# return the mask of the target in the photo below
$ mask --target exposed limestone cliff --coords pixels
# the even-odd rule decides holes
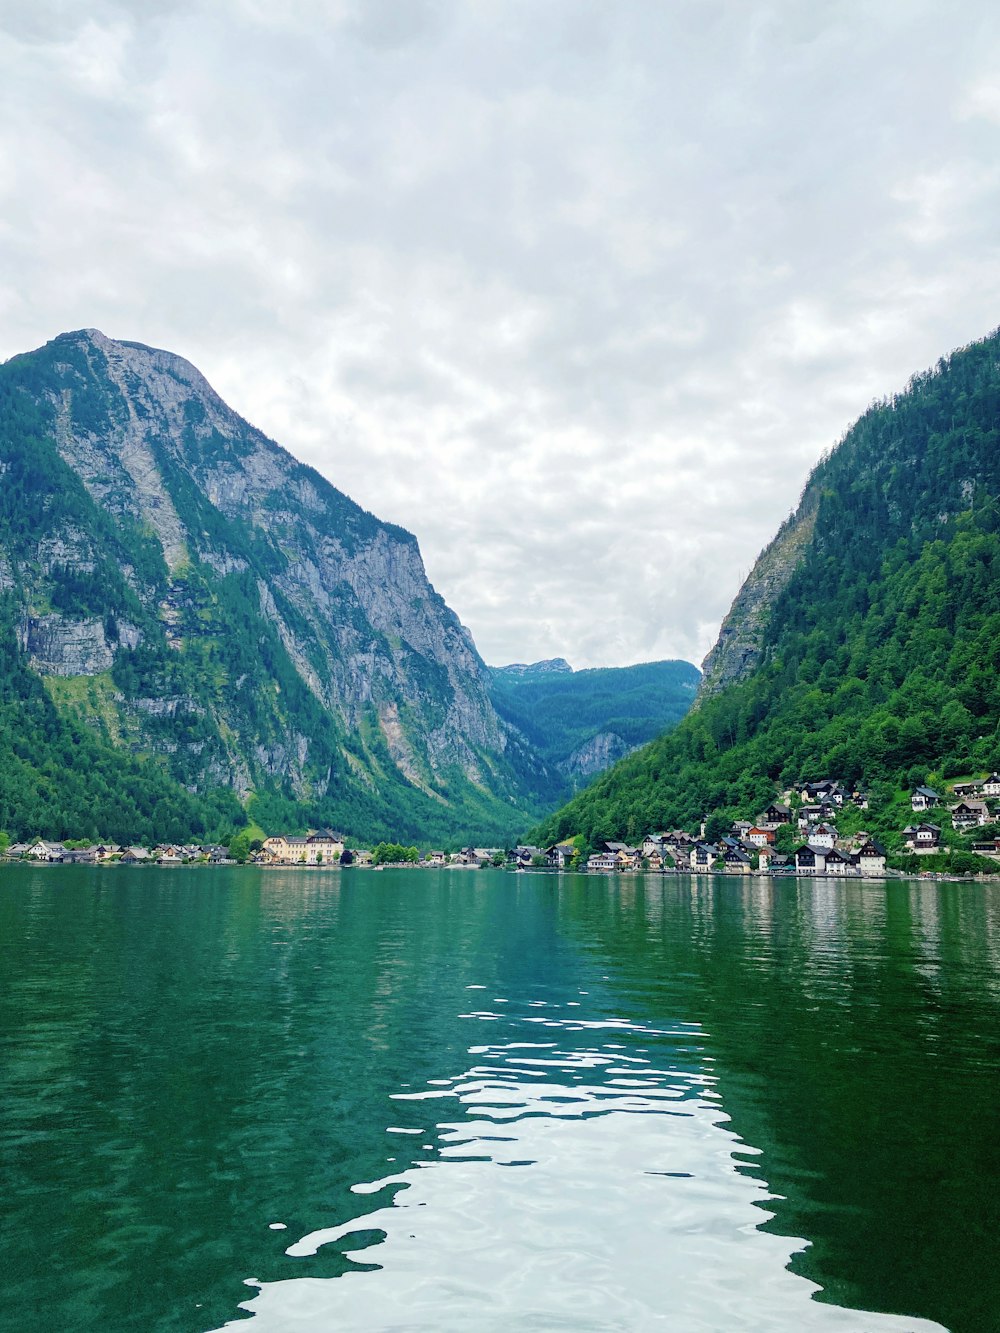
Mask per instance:
[[[490,698],[488,673],[464,627],[428,582],[416,539],[398,527],[380,522],[233,412],[191,364],[177,356],[84,329],[2,367],[6,385],[30,397],[55,454],[50,462],[26,455],[27,443],[9,442],[21,479],[48,468],[53,474],[51,503],[39,511],[38,531],[20,533],[0,551],[0,581],[20,598],[18,638],[32,665],[43,676],[90,677],[110,672],[117,688],[101,705],[117,710],[116,729],[134,748],[167,756],[174,772],[190,787],[223,781],[243,795],[270,781],[298,798],[348,791],[359,776],[366,791],[384,796],[386,782],[408,784],[439,802],[486,799],[525,810],[553,778],[498,717]]]
[[[702,679],[695,706],[733,683],[747,678],[755,669],[761,659],[761,646],[771,607],[787,585],[805,547],[813,534],[819,496],[807,490],[798,509],[783,525],[776,536],[760,555],[723,622],[717,642],[702,663]]]
[[[629,744],[614,732],[604,732],[595,736],[575,750],[563,764],[564,770],[575,777],[586,779],[605,770],[638,747]]]

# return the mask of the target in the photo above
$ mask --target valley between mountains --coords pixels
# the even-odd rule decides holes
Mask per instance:
[[[376,518],[235,413],[185,359],[81,329],[0,366],[0,827],[13,838],[105,838],[124,843],[178,841],[334,828],[358,842],[509,846],[526,835],[542,846],[575,837],[581,850],[660,829],[752,819],[781,793],[823,778],[871,793],[869,828],[893,846],[906,790],[1000,768],[1000,334],[959,350],[866,413],[810,475],[799,505],[764,552],[735,600],[701,674],[687,662],[660,662],[615,670],[574,672],[563,660],[491,668],[426,575],[414,535]]]

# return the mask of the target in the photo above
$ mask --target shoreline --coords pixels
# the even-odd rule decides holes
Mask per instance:
[[[597,881],[624,878],[676,878],[721,880],[737,882],[821,881],[831,883],[884,885],[895,882],[926,882],[968,884],[1000,884],[1000,867],[996,874],[953,875],[942,872],[909,873],[901,871],[881,876],[841,875],[819,875],[808,872],[752,872],[748,874],[727,873],[723,871],[647,870],[642,869],[589,871],[585,869],[571,870],[543,867],[448,865],[423,865],[407,862],[378,865],[328,865],[223,861],[201,861],[169,862],[151,861],[122,863],[119,859],[88,862],[63,862],[0,856],[0,864],[47,870],[72,868],[95,869],[154,869],[175,871],[215,869],[232,869],[266,871],[331,872],[380,872],[386,870],[465,872],[487,870],[508,874],[530,874],[543,877],[576,876]]]

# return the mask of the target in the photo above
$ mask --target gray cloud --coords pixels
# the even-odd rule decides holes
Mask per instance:
[[[986,0],[944,9],[928,3],[623,3],[422,0],[94,2],[7,3],[0,18],[0,356],[85,324],[173,349],[194,360],[231,404],[373,511],[418,533],[431,576],[492,662],[561,654],[581,666],[681,655],[698,661],[757,552],[795,502],[809,468],[871,399],[1000,321],[1000,77],[1000,23]]]

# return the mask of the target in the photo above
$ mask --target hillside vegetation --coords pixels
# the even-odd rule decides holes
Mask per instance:
[[[675,725],[692,705],[701,675],[690,663],[673,660],[645,663],[628,667],[575,670],[559,660],[525,666],[493,668],[492,699],[499,714],[519,729],[548,762],[577,785],[624,755]]]
[[[801,527],[801,514],[816,515],[789,579],[761,616],[759,655],[748,677],[704,699],[673,731],[619,763],[530,834],[538,844],[579,833],[593,846],[602,838],[635,838],[650,828],[696,827],[705,814],[752,818],[779,791],[811,779],[833,777],[870,786],[874,799],[869,823],[878,830],[901,788],[937,775],[941,778],[1000,767],[1000,333],[995,333],[915,377],[904,392],[869,409],[811,475],[793,524]]]
[[[504,841],[565,794],[567,784],[499,720],[489,697],[490,676],[463,626],[428,582],[415,537],[372,516],[229,409],[190,364],[173,355],[83,329],[0,366],[0,826],[17,838],[98,835],[119,841],[202,838],[256,821],[269,832],[331,825],[364,840]]]

